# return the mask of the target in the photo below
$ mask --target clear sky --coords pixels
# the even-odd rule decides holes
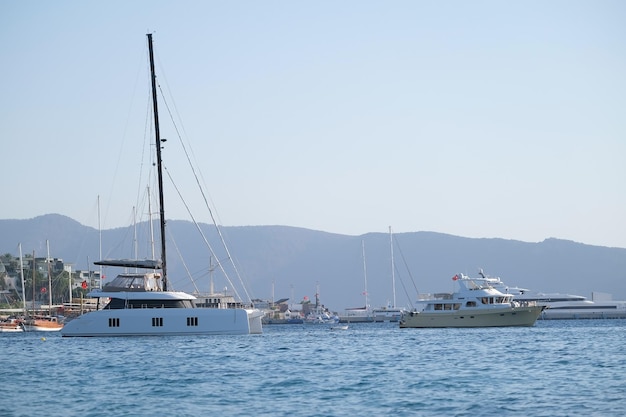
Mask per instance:
[[[469,237],[496,237],[536,242],[552,236],[594,245],[626,247],[626,2],[618,1],[156,1],[0,1],[0,173],[2,180],[0,219],[23,219],[56,212],[97,228],[97,200],[99,195],[102,228],[129,226],[138,193],[141,152],[146,134],[147,95],[146,32],[154,33],[159,81],[171,94],[188,140],[222,225],[286,225],[352,235],[376,232],[434,231]],[[183,181],[181,188],[190,207],[205,205],[191,190],[193,181]],[[164,157],[170,173],[184,161],[166,144]],[[189,219],[181,205],[171,202],[168,192],[167,218]],[[172,129],[165,128],[162,137],[176,139]],[[210,222],[205,213],[195,219]]]

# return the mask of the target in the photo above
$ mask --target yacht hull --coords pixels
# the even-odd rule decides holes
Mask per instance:
[[[547,320],[580,319],[626,319],[626,309],[610,308],[585,308],[573,307],[569,308],[565,307],[560,307],[556,308],[546,308],[538,319]]]
[[[454,327],[459,328],[482,327],[498,327],[531,326],[535,323],[543,308],[542,306],[530,306],[528,307],[514,307],[503,309],[480,310],[472,311],[465,310],[433,312],[409,312],[404,314],[401,319],[399,324],[400,328],[439,328]]]

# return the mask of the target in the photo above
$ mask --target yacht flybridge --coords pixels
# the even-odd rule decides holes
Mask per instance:
[[[97,299],[98,307],[95,311],[84,314],[68,322],[61,332],[64,337],[83,336],[121,336],[239,334],[262,333],[261,319],[264,313],[254,308],[197,308],[194,303],[195,297],[184,292],[168,291],[165,237],[165,217],[164,212],[161,149],[161,141],[159,131],[152,37],[148,34],[148,41],[152,87],[152,97],[154,114],[161,234],[161,260],[105,260],[94,263],[100,265],[147,269],[147,273],[122,273],[99,291],[92,291],[87,295]]]

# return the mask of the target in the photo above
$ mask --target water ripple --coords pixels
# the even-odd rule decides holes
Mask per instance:
[[[0,382],[6,393],[0,397],[0,415],[10,417],[41,415],[52,416],[184,416],[217,414],[221,416],[339,416],[382,415],[405,416],[626,416],[626,353],[624,349],[626,320],[538,322],[533,328],[491,329],[402,329],[390,324],[353,324],[347,331],[333,332],[322,326],[267,326],[263,335],[202,337],[89,338],[65,339],[57,335],[19,334],[0,334],[2,357]]]

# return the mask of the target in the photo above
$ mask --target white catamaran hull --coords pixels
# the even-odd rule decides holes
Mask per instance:
[[[63,337],[96,336],[139,336],[162,335],[205,335],[262,333],[259,316],[257,326],[253,311],[259,310],[231,309],[190,308],[177,308],[151,309],[107,309],[87,313],[72,320],[66,324],[62,331]]]
[[[515,307],[504,309],[481,310],[471,311],[465,310],[433,312],[413,312],[405,313],[400,321],[400,328],[434,328],[455,327],[459,328],[466,327],[498,327],[521,326],[532,326],[540,315],[543,308],[542,306],[531,306],[529,307]]]

